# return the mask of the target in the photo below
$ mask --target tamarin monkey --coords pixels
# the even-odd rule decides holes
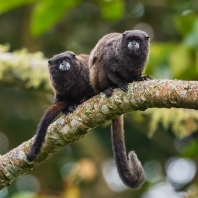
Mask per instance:
[[[33,161],[37,156],[39,154],[46,136],[47,128],[59,113],[62,112],[66,114],[74,111],[77,106],[93,96],[94,94],[93,90],[89,82],[89,70],[88,63],[89,55],[75,55],[73,52],[67,51],[60,54],[53,56],[48,62],[48,66],[50,77],[51,86],[54,92],[55,96],[55,101],[53,105],[46,111],[41,120],[37,128],[36,137],[29,153],[27,156],[27,161]]]
[[[119,88],[124,91],[128,91],[128,83],[135,81],[141,81],[151,79],[153,78],[149,76],[142,76],[146,66],[148,58],[150,42],[149,36],[145,32],[137,30],[131,30],[123,33],[111,33],[106,35],[99,40],[95,47],[91,52],[89,59],[90,77],[90,82],[94,90],[95,94],[97,94],[103,91],[107,97],[111,96],[114,88]],[[144,183],[145,175],[144,170],[134,151],[132,151],[128,154],[128,158],[127,160],[124,138],[123,120],[123,116],[121,116],[112,120],[111,129],[112,143],[114,156],[118,172],[124,184],[129,187],[135,189],[140,187]]]

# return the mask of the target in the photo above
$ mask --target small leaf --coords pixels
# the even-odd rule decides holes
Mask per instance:
[[[34,36],[38,36],[44,33],[52,27],[63,17],[67,14],[68,10],[69,10],[79,4],[81,0],[74,0],[70,1],[64,0],[59,0],[58,2],[53,0],[44,0],[40,3],[38,3],[33,11],[31,22],[30,27],[31,25],[31,31]]]

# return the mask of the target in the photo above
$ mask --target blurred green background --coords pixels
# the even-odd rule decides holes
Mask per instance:
[[[80,141],[75,142],[29,173],[14,181],[11,185],[0,192],[0,198],[89,198],[93,197],[98,198],[133,198],[181,198],[185,197],[192,198],[198,197],[198,183],[197,170],[198,154],[197,131],[198,116],[196,111],[180,109],[149,109],[144,112],[135,112],[125,115],[125,126],[126,146],[128,151],[135,150],[145,169],[147,176],[146,181],[142,188],[135,191],[124,187],[118,177],[112,155],[109,123],[99,127]],[[146,73],[157,79],[167,79],[198,80],[198,0],[163,0],[159,1],[153,0],[69,0],[0,0],[0,45],[10,45],[10,53],[25,48],[31,53],[41,51],[47,59],[56,54],[68,50],[73,51],[77,54],[82,53],[89,53],[99,39],[104,35],[111,32],[121,32],[132,29],[138,29],[146,31],[151,36],[151,51]],[[42,87],[38,89],[26,89],[14,84],[10,85],[0,81],[0,154],[5,153],[32,137],[35,133],[37,125],[43,113],[53,101],[53,91],[46,92]],[[188,138],[181,140],[181,138],[187,136]]]

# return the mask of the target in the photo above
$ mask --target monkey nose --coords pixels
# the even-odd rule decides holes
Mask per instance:
[[[140,46],[138,42],[136,41],[131,41],[133,42],[129,42],[128,45],[128,49],[131,51],[137,51],[138,50]]]
[[[64,60],[63,61],[59,66],[60,71],[68,71],[70,68],[70,64]]]

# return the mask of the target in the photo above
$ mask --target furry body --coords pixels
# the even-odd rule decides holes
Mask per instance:
[[[73,52],[65,52],[54,56],[47,62],[49,63],[48,68],[49,69],[51,86],[54,92],[55,96],[55,101],[53,105],[46,111],[39,124],[37,130],[36,137],[29,153],[27,157],[28,161],[32,161],[36,158],[40,151],[44,142],[47,130],[48,127],[55,118],[60,112],[64,112],[65,114],[73,112],[77,106],[93,96],[93,90],[89,82],[89,72],[88,63],[89,55],[80,55],[76,56]]]
[[[142,76],[146,66],[148,60],[149,48],[149,36],[144,32],[136,30],[132,31],[127,31],[123,33],[113,33],[106,35],[99,40],[95,47],[92,51],[90,55],[89,61],[90,75],[90,82],[94,90],[95,94],[99,94],[102,90],[108,97],[112,95],[114,88],[119,88],[123,90],[123,91],[127,91],[128,87],[128,83],[135,81],[140,81],[150,79],[152,78],[149,76]],[[135,189],[140,187],[143,183],[145,178],[145,174],[143,168],[136,155],[133,151],[130,152],[127,160],[124,138],[123,122],[123,118],[121,115],[120,117],[113,119],[111,127],[113,151],[118,172],[124,184],[129,187]]]

